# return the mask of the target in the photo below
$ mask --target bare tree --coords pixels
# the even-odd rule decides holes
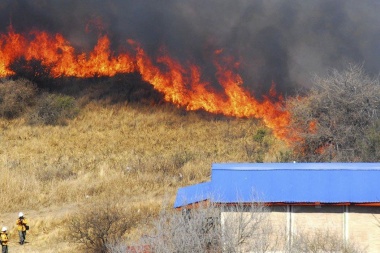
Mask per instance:
[[[205,252],[206,248],[210,252],[218,252],[220,248],[221,237],[219,225],[215,224],[219,221],[217,206],[205,204],[205,205],[194,206],[190,209],[172,210],[164,209],[157,220],[154,223],[154,233],[150,236],[143,239],[143,244],[150,245],[155,253],[174,252]]]
[[[314,81],[314,85],[306,96],[289,99],[287,105],[293,117],[291,127],[292,137],[296,139],[294,148],[300,160],[313,161],[349,161],[378,160],[380,151],[376,143],[380,142],[380,135],[372,134],[371,136],[371,131],[376,133],[380,128],[378,122],[380,114],[380,89],[379,80],[371,78],[364,73],[361,66],[354,65],[350,65],[344,71],[332,70],[328,76],[324,77],[315,76]]]
[[[191,252],[200,253],[207,252],[211,253],[216,252],[247,252],[247,250],[254,252],[269,252],[273,247],[273,241],[269,238],[274,234],[269,223],[267,208],[263,205],[259,203],[237,203],[232,205],[204,202],[188,206],[179,210],[164,210],[154,224],[154,233],[140,241],[141,245],[149,245],[154,253],[180,252],[183,253]]]
[[[277,246],[277,237],[281,231],[274,231],[269,216],[269,208],[260,203],[250,203],[248,204],[238,203],[233,205],[226,205],[222,206],[221,222],[222,226],[223,248],[224,252],[234,252],[238,253],[243,252],[266,252],[271,251]]]

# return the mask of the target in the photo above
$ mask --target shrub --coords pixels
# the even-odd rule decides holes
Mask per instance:
[[[300,233],[299,235],[295,235],[292,241],[292,245],[289,250],[289,252],[300,252],[321,253],[319,252],[330,253],[340,252],[345,253],[362,253],[366,252],[365,250],[352,243],[345,243],[341,237],[335,233],[327,230],[317,230],[312,233]]]
[[[247,155],[247,158],[252,162],[256,162],[260,163],[264,162],[264,158],[267,153],[268,153],[270,146],[269,139],[270,141],[270,133],[268,129],[264,128],[261,127],[256,130],[252,137],[252,141],[247,142],[245,145],[245,151]]]
[[[184,208],[180,210],[164,210],[154,224],[154,230],[153,234],[142,239],[139,246],[134,247],[135,252],[144,252],[144,246],[149,246],[155,253],[178,252],[189,253],[197,252],[201,253],[206,252],[246,252],[249,250],[264,252],[271,249],[269,238],[272,234],[270,225],[268,224],[266,207],[257,203],[245,204],[247,205],[239,204],[235,206],[231,206],[206,203],[198,203],[188,209]]]
[[[60,125],[65,125],[67,120],[75,117],[79,113],[79,108],[76,103],[75,98],[68,96],[56,94],[49,94],[45,93],[41,95],[41,96],[36,106],[34,113],[30,115],[29,122],[32,124]]]
[[[253,136],[253,140],[259,143],[260,144],[262,144],[264,139],[267,134],[268,134],[266,129],[262,128],[259,128]]]
[[[140,212],[134,211],[130,208],[126,209],[107,201],[104,202],[96,203],[91,206],[81,210],[72,217],[69,224],[69,239],[84,245],[88,252],[106,253],[110,251],[109,248],[116,244],[116,242],[121,240],[127,231],[135,227],[139,219]]]
[[[23,114],[27,108],[33,104],[35,100],[36,92],[36,86],[31,82],[25,79],[19,79],[14,81],[12,80],[4,80],[0,81],[0,116],[9,119],[15,118]]]

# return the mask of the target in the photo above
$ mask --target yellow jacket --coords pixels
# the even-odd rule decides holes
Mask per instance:
[[[8,238],[7,233],[3,232],[0,233],[1,241],[1,245],[7,245],[8,241]]]
[[[27,219],[23,218],[24,219],[21,219],[20,218],[16,220],[16,223],[18,231],[26,231],[26,227],[25,227],[27,224]]]

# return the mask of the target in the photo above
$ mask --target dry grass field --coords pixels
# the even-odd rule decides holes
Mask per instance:
[[[288,151],[282,142],[274,138],[258,120],[229,118],[198,112],[188,112],[165,105],[120,104],[114,105],[92,102],[82,108],[78,116],[68,122],[66,126],[28,125],[23,117],[11,120],[0,119],[0,163],[1,175],[0,179],[1,193],[0,216],[1,226],[9,227],[10,243],[10,252],[66,252],[81,251],[67,233],[68,225],[72,215],[92,207],[92,203],[101,202],[129,209],[124,215],[139,214],[133,216],[136,222],[124,237],[126,241],[134,241],[147,231],[149,220],[157,215],[165,200],[172,206],[178,187],[209,180],[211,164],[215,162],[274,162],[283,160]],[[30,221],[31,230],[27,234],[27,244],[22,246],[18,245],[18,235],[14,225],[19,211],[23,212]]]

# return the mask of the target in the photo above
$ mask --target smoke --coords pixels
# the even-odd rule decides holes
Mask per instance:
[[[90,0],[86,1],[70,0],[3,0],[0,4],[0,31],[4,32],[11,23],[16,32],[27,32],[33,29],[44,30],[62,34],[79,50],[91,50],[100,34],[106,33],[110,38],[114,49],[118,50],[126,46],[126,39],[134,39],[153,57],[163,50],[183,63],[193,62],[200,66],[207,79],[214,80],[215,70],[213,64],[215,50],[223,49],[223,54],[231,56],[240,63],[239,71],[244,80],[244,85],[259,94],[268,91],[272,81],[276,83],[279,91],[286,94],[292,92],[296,87],[309,85],[311,74],[324,74],[328,69],[345,67],[349,63],[362,64],[368,73],[378,75],[380,67],[380,2],[375,0],[318,0],[314,1],[294,0],[285,1],[271,0],[189,0],[185,1],[171,0]]]

